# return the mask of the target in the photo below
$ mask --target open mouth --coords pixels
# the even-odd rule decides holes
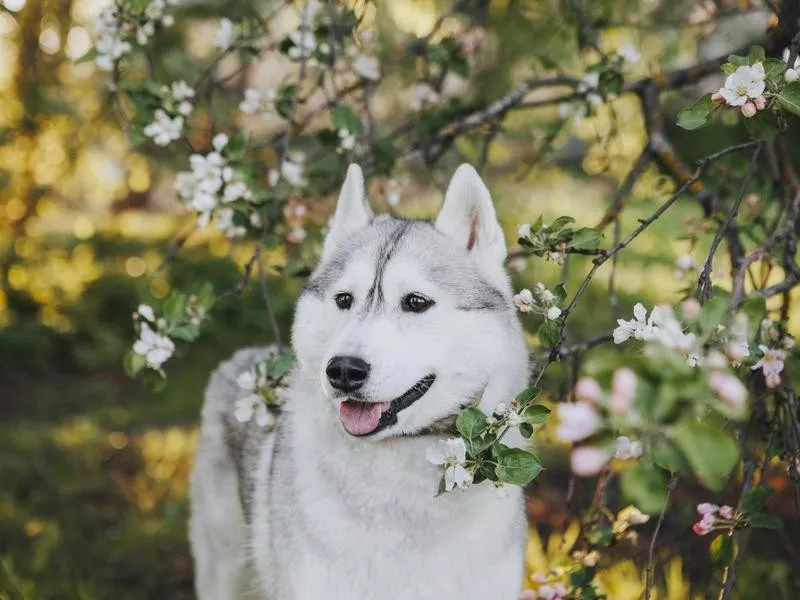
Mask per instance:
[[[430,389],[436,378],[436,374],[429,374],[421,379],[402,395],[390,402],[366,402],[349,399],[342,402],[340,406],[340,418],[343,426],[349,434],[359,437],[371,435],[397,423],[397,414],[407,408],[422,397]]]

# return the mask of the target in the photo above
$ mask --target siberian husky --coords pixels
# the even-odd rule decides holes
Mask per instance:
[[[426,448],[447,437],[435,427],[474,401],[486,414],[526,387],[527,353],[503,263],[507,249],[488,190],[473,167],[464,164],[454,174],[436,221],[406,220],[373,215],[366,199],[361,169],[353,164],[348,171],[319,263],[297,303],[291,344],[298,361],[284,387],[282,413],[273,432],[233,418],[237,376],[268,355],[269,349],[242,349],[212,375],[206,394],[201,434],[192,475],[190,536],[195,563],[197,596],[202,600],[515,600],[521,591],[526,530],[521,489],[513,487],[503,499],[489,483],[435,497],[441,470],[426,460]]]

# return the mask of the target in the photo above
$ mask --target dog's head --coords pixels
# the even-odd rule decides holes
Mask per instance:
[[[488,190],[473,167],[462,165],[454,174],[435,222],[400,220],[384,216],[374,217],[365,197],[363,176],[359,167],[351,165],[342,189],[330,231],[324,243],[321,261],[298,302],[292,338],[300,369],[318,378],[322,390],[337,412],[342,426],[350,435],[376,440],[391,436],[415,434],[482,397],[481,408],[491,410],[499,401],[507,401],[524,386],[527,373],[527,354],[511,299],[511,289],[503,264],[507,249]]]

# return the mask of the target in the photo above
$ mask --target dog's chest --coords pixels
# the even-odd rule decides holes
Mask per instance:
[[[511,599],[518,595],[522,569],[522,551],[525,529],[520,496],[516,491],[507,499],[498,499],[490,488],[474,489],[433,498],[437,471],[418,457],[348,456],[349,463],[335,450],[321,455],[312,445],[285,445],[275,455],[275,464],[261,470],[261,479],[272,478],[257,487],[271,491],[259,496],[252,539],[254,554],[265,588],[277,594],[269,597],[289,600],[324,597],[330,600],[360,599],[405,600],[456,598],[460,600]]]

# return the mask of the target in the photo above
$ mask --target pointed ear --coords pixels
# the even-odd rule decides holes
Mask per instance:
[[[473,167],[463,163],[455,172],[446,192],[444,202],[434,225],[441,232],[455,240],[469,252],[478,254],[496,263],[502,263],[506,256],[506,247],[503,232],[498,222],[489,190]]]
[[[322,252],[322,260],[329,258],[336,246],[353,233],[367,226],[373,217],[373,213],[366,199],[363,174],[361,168],[355,164],[351,164],[348,169],[345,180],[339,195],[335,212],[330,230],[325,239]]]

